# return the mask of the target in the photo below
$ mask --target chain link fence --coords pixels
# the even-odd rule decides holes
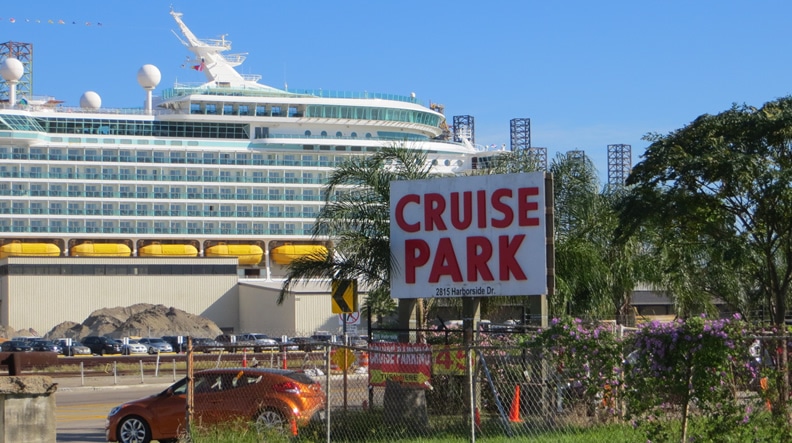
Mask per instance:
[[[559,371],[525,348],[513,347],[466,347],[391,343],[375,343],[361,348],[328,343],[324,348],[311,352],[267,352],[243,355],[241,361],[238,352],[230,359],[219,358],[192,362],[195,384],[201,380],[201,370],[228,370],[238,374],[247,386],[250,370],[263,368],[278,374],[299,371],[319,385],[326,396],[325,408],[320,421],[312,423],[299,413],[272,421],[285,433],[311,441],[356,442],[414,440],[429,438],[471,440],[490,437],[537,437],[545,435],[577,435],[588,427],[604,423],[613,415],[614,403],[607,392],[592,393],[582,380],[567,379]],[[199,403],[210,399],[198,385],[188,397],[193,399],[196,412],[207,408]],[[236,404],[246,401],[243,389],[227,392]]]

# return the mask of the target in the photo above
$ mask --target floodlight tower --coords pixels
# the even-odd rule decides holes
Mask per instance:
[[[33,55],[33,47],[31,43],[9,42],[0,44],[0,63],[9,58],[17,59],[21,62],[24,68],[24,72],[16,85],[16,92],[17,96],[31,98],[33,95],[33,71],[32,67]],[[0,83],[0,100],[7,99],[10,91],[8,83]]]
[[[612,144],[607,146],[608,154],[608,184],[614,186],[624,186],[627,178],[631,170],[632,161],[631,160],[631,145],[625,144]]]
[[[463,138],[467,139],[472,145],[475,145],[475,126],[474,117],[470,115],[463,115],[459,116],[453,116],[453,127],[454,141],[461,143]]]
[[[510,121],[510,137],[511,143],[510,147],[511,151],[516,151],[531,148],[531,125],[530,118],[515,118]]]
[[[567,156],[568,156],[570,160],[574,160],[581,161],[585,159],[585,151],[581,150],[571,150],[567,152]]]

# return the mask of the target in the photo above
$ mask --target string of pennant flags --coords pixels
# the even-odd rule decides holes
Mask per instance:
[[[100,22],[82,21],[69,21],[61,19],[31,19],[27,18],[23,19],[17,19],[12,17],[6,19],[0,16],[0,23],[7,21],[12,24],[20,23],[39,24],[50,24],[65,25],[69,24],[74,25],[81,25],[90,26],[94,25],[100,27],[104,25]]]

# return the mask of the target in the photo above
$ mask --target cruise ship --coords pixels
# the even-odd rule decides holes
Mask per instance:
[[[312,227],[323,202],[321,192],[334,167],[349,157],[367,155],[393,144],[424,150],[438,173],[463,173],[473,168],[480,151],[469,143],[452,143],[441,107],[423,103],[413,94],[400,95],[277,88],[260,83],[260,76],[240,74],[235,68],[245,61],[245,54],[228,54],[232,43],[226,39],[198,39],[183,21],[181,12],[170,11],[180,32],[173,32],[189,52],[196,75],[204,74],[206,81],[193,84],[177,83],[166,89],[158,89],[161,75],[157,67],[145,64],[136,74],[143,107],[107,110],[101,106],[101,96],[87,88],[78,107],[67,107],[59,100],[15,96],[14,85],[21,75],[18,59],[3,59],[0,73],[9,86],[9,100],[0,106],[0,257],[238,257],[240,277],[272,279],[284,275],[286,266],[298,256],[328,251],[332,240],[312,237]]]

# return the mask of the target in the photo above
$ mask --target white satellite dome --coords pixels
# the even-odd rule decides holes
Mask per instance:
[[[2,76],[4,80],[9,81],[17,81],[21,78],[24,73],[24,67],[22,63],[18,59],[14,58],[6,58],[0,65],[0,76]]]
[[[80,97],[80,107],[86,109],[97,109],[101,107],[101,98],[96,92],[92,91],[87,91]]]
[[[147,64],[142,66],[139,70],[137,74],[137,80],[141,87],[148,89],[152,89],[156,87],[159,83],[161,79],[161,74],[158,68],[151,64]]]

